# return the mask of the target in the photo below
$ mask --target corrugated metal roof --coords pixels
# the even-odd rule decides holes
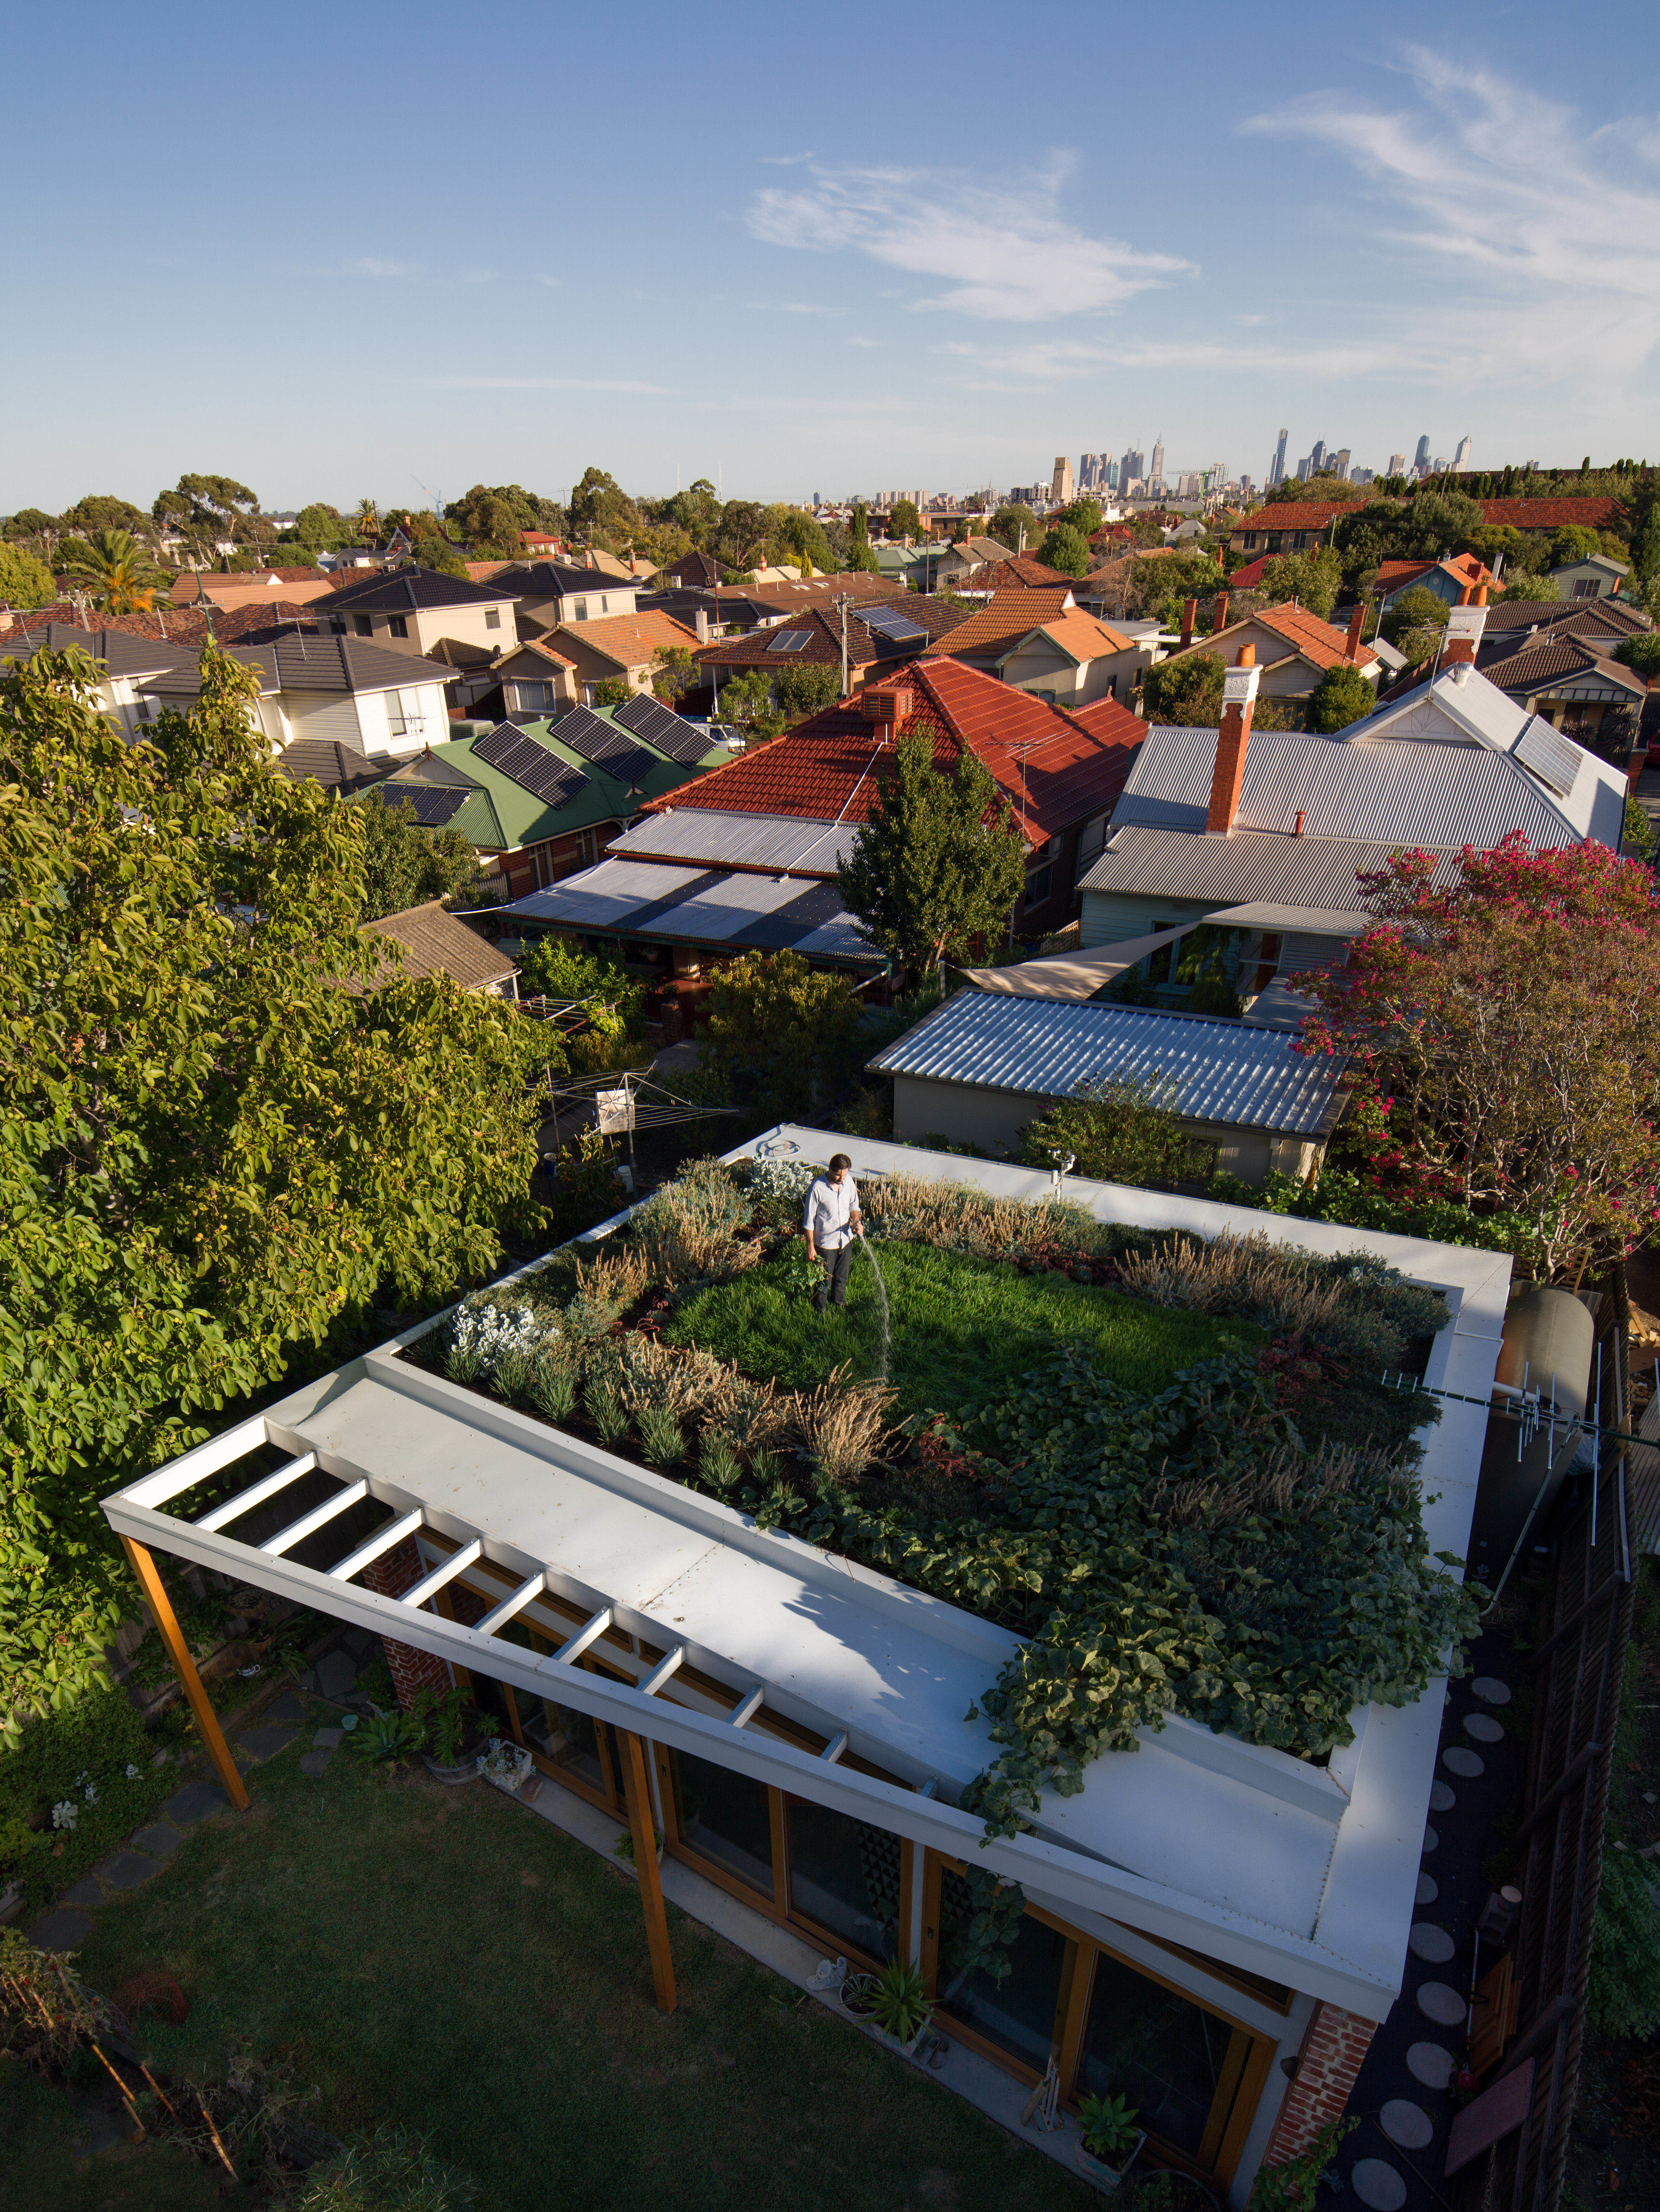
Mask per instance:
[[[857,823],[693,807],[674,807],[671,811],[648,816],[613,842],[608,849],[615,854],[675,862],[696,860],[715,866],[762,869],[805,869],[815,876],[832,877],[841,861],[850,857],[860,826]]]
[[[1080,880],[1080,890],[1231,906],[1261,900],[1283,905],[1340,910],[1352,906],[1359,895],[1357,874],[1383,870],[1395,847],[1243,831],[1226,837],[1133,826],[1116,831],[1106,848]],[[1438,870],[1438,881],[1451,882],[1459,873],[1459,861],[1449,854]]]
[[[1239,1023],[1115,1006],[959,992],[870,1064],[873,1071],[1044,1097],[1067,1096],[1091,1076],[1164,1076],[1176,1086],[1178,1110],[1185,1119],[1304,1135],[1326,1133],[1341,1113],[1343,1062],[1293,1054],[1285,1036]]]
[[[880,964],[882,959],[842,905],[834,884],[812,880],[608,858],[596,866],[502,908],[502,915],[567,927],[698,945],[721,945],[734,950],[795,950],[806,956]]]

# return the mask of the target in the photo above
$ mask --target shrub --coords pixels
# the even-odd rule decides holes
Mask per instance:
[[[7,1881],[21,1878],[31,1906],[89,1867],[149,1815],[176,1784],[174,1770],[153,1765],[155,1748],[133,1705],[120,1688],[94,1688],[59,1710],[29,1721],[15,1750],[0,1754],[0,1861]]]
[[[1179,1181],[1187,1165],[1190,1141],[1177,1115],[1176,1086],[1168,1078],[1154,1072],[1145,1076],[1098,1076],[1076,1085],[1073,1096],[1028,1126],[1022,1137],[1022,1157],[1031,1164],[1049,1168],[1055,1154],[1073,1156],[1073,1171],[1091,1178],[1134,1186]]]
[[[739,1240],[734,1232],[748,1210],[730,1176],[715,1163],[699,1163],[687,1176],[655,1194],[634,1216],[631,1227],[639,1250],[654,1279],[671,1291],[693,1282],[729,1279],[759,1261],[763,1249],[757,1240]]]
[[[1604,1852],[1594,1929],[1588,2015],[1595,2030],[1608,2037],[1647,2040],[1660,2028],[1660,1917],[1650,1896],[1646,1869],[1628,1853],[1613,1848],[1612,1839]]]
[[[520,1294],[487,1290],[467,1297],[451,1316],[442,1341],[446,1370],[455,1380],[493,1379],[505,1368],[512,1381],[503,1388],[502,1395],[526,1387],[535,1363],[560,1340],[562,1330],[558,1317]]]
[[[576,1404],[578,1377],[576,1368],[568,1358],[545,1356],[537,1367],[529,1386],[529,1395],[537,1410],[551,1422],[562,1423],[570,1418]]]

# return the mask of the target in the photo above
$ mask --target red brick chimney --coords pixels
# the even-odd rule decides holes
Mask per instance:
[[[1361,642],[1361,636],[1368,603],[1363,600],[1356,607],[1352,615],[1347,632],[1345,650],[1345,659],[1352,662],[1357,659]]]
[[[1224,708],[1219,735],[1206,825],[1207,834],[1231,834],[1237,811],[1244,773],[1248,741],[1260,676],[1253,645],[1240,647],[1234,667],[1225,678]]]
[[[1214,606],[1212,636],[1219,634],[1225,628],[1231,596],[1229,592],[1224,592],[1217,597]]]
[[[1196,620],[1198,603],[1196,598],[1190,598],[1184,601],[1183,607],[1179,650],[1185,650],[1191,641]]]

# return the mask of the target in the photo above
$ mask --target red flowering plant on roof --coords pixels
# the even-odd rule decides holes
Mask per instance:
[[[1297,979],[1312,1005],[1299,1048],[1346,1055],[1353,1089],[1351,1115],[1373,1186],[1409,1198],[1449,1197],[1478,1212],[1505,1212],[1527,1220],[1549,1274],[1622,1260],[1660,1225],[1660,896],[1652,872],[1596,844],[1535,850],[1517,833],[1488,853],[1466,849],[1457,874],[1439,881],[1435,855],[1399,853],[1381,872],[1359,879],[1377,923],[1353,944],[1346,966]]]

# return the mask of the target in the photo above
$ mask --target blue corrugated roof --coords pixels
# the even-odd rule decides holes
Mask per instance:
[[[1233,1022],[1105,1004],[1047,1001],[963,990],[869,1064],[873,1071],[1045,1097],[1067,1096],[1090,1077],[1162,1075],[1175,1085],[1177,1110],[1186,1119],[1310,1136],[1327,1131],[1338,1118],[1344,1063],[1329,1058],[1297,1055],[1285,1034]]]

